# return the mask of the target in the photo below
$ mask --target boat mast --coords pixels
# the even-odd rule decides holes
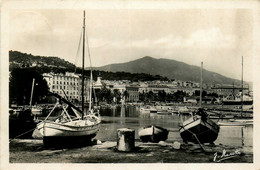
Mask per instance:
[[[82,99],[82,120],[84,116],[84,64],[85,60],[84,62],[85,54],[85,12],[84,10],[83,25],[83,50],[82,57],[83,55],[82,60],[82,97],[81,95]]]
[[[90,93],[89,98],[90,96],[89,103],[89,111],[91,111],[92,103],[92,78],[93,80],[92,73],[92,69],[89,71],[91,72],[90,79],[90,91],[89,91]]]
[[[201,108],[202,105],[202,88],[203,84],[202,83],[203,79],[202,81],[203,67],[203,62],[201,62],[201,69],[200,82],[200,103],[199,103]]]
[[[32,108],[32,103],[33,93],[34,89],[35,79],[33,78],[32,86],[30,100],[30,108]]]
[[[241,89],[242,87],[241,91],[242,89],[241,94],[241,118],[243,115],[243,55],[242,58],[242,73],[241,84]]]

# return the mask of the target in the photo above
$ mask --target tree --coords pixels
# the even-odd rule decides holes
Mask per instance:
[[[47,83],[43,78],[42,75],[38,74],[37,72],[26,69],[17,68],[12,71],[10,76],[9,79],[9,102],[12,103],[17,103],[18,105],[25,104],[25,105],[29,104],[30,100],[33,79],[35,79],[34,91],[33,92],[32,104],[38,103],[39,102],[44,98],[47,93],[49,89]]]
[[[214,93],[209,93],[208,96],[210,96],[218,98],[220,96],[218,94],[213,92]]]
[[[98,92],[97,90],[97,94],[96,92],[98,102],[102,101],[106,101],[107,103],[111,103],[113,98],[113,96],[111,94],[111,90],[106,88],[107,87],[105,87],[101,88]]]
[[[139,100],[141,101],[145,101],[146,99],[146,94],[144,92],[140,93],[139,91]]]
[[[118,89],[114,89],[113,92],[113,97],[117,98],[116,99],[116,103],[119,103],[121,98],[121,94],[119,90]]]
[[[200,96],[200,90],[196,90],[194,94],[196,96]],[[203,90],[202,93],[202,97],[203,97],[207,96],[207,92]]]
[[[147,97],[149,101],[153,101],[154,99],[154,93],[151,91],[149,91]]]
[[[127,102],[128,96],[129,98],[129,94],[126,89],[123,94],[124,97]]]
[[[165,101],[166,99],[166,93],[163,89],[163,91],[159,91],[158,93],[158,97],[159,101]]]
[[[184,97],[188,95],[184,92],[182,91],[180,91],[178,89],[178,91],[174,93],[174,97],[175,101],[182,102]]]

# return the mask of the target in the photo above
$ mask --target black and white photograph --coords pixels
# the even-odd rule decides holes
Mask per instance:
[[[124,168],[139,169],[157,168],[166,169],[204,169],[224,167],[231,169],[259,169],[257,136],[259,119],[258,113],[259,77],[259,30],[260,16],[259,1],[225,1],[196,1],[192,2],[172,1],[50,1],[25,1],[3,1],[1,7],[1,144],[1,169],[73,169],[120,169]]]

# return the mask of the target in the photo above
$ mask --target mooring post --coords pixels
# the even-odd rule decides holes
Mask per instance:
[[[117,149],[118,151],[122,151],[129,152],[134,150],[135,146],[135,131],[134,129],[126,128],[120,128],[122,129],[117,129]]]

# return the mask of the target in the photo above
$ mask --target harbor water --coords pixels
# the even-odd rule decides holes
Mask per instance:
[[[167,141],[170,142],[179,141],[181,142],[182,140],[178,131],[181,120],[180,116],[176,114],[170,114],[144,113],[140,112],[140,106],[133,106],[115,106],[103,108],[100,109],[100,113],[102,117],[102,122],[100,130],[98,133],[96,138],[102,141],[116,141],[117,136],[116,135],[116,130],[120,128],[130,128],[135,129],[135,137],[138,141],[139,138],[138,133],[138,129],[145,126],[152,125],[156,125],[170,130]],[[216,145],[222,144],[223,145],[238,147],[242,146],[251,147],[253,146],[253,126],[221,126],[219,134],[217,139],[215,142]],[[224,122],[228,120],[222,120],[214,119],[214,121]],[[188,115],[183,117],[184,120],[188,118]]]
[[[90,145],[92,146],[60,149],[50,148],[44,148],[42,138],[28,139],[11,139],[9,145],[9,159],[10,163],[111,163],[195,163],[203,163],[214,162],[216,154],[223,155],[224,152],[230,154],[238,152],[243,154],[236,156],[221,160],[221,163],[253,163],[253,126],[243,126],[220,126],[220,131],[217,139],[215,142],[215,146],[211,145],[205,145],[203,146],[207,153],[206,155],[198,145],[190,144],[182,144],[180,149],[176,149],[173,147],[175,143],[183,142],[178,130],[181,119],[180,115],[169,113],[142,113],[139,106],[117,106],[113,107],[109,106],[106,107],[101,107],[100,112],[102,120],[100,129],[94,141],[98,142],[100,139],[99,144]],[[138,129],[151,124],[163,127],[171,131],[166,142],[156,144],[154,143],[144,143],[140,141],[138,134]],[[130,153],[120,152],[116,151],[117,141],[117,128],[130,128],[135,130],[135,142],[136,150]],[[182,118],[184,120],[188,118],[188,116],[183,115]],[[221,157],[219,156],[217,160],[218,162]],[[224,122],[227,120],[219,120]],[[35,130],[35,134],[37,134],[37,130]]]

